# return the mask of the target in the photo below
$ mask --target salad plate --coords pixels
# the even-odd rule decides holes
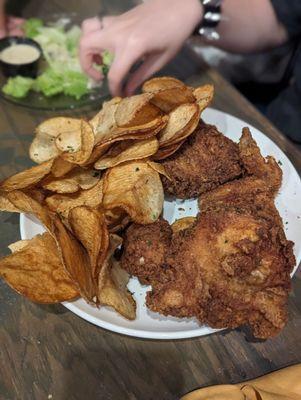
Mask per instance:
[[[78,55],[78,45],[81,31],[80,28],[81,21],[79,17],[75,12],[70,14],[55,14],[47,17],[47,21],[37,18],[28,19],[24,26],[25,36],[34,40],[41,46],[43,53],[43,57],[39,64],[38,77],[34,79],[19,77],[15,78],[7,78],[0,71],[0,96],[6,100],[17,105],[29,108],[43,110],[65,110],[84,107],[96,103],[100,104],[110,96],[106,79],[100,84],[96,84],[81,71]],[[28,85],[31,85],[31,89],[27,90]],[[24,82],[24,90],[22,87]]]

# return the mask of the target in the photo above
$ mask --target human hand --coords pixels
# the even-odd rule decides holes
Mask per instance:
[[[143,61],[140,66],[129,78],[125,90],[126,95],[132,94],[139,85],[146,79],[162,68],[167,62],[171,60],[180,49],[185,41],[191,34],[202,17],[202,8],[200,0],[150,0],[119,16],[102,18],[102,22],[96,18],[85,20],[82,26],[82,35],[80,43],[80,59],[83,70],[93,78],[97,80],[102,79],[102,74],[93,67],[93,63],[98,61],[102,51],[107,50],[114,54],[114,60],[108,74],[109,87],[112,95],[122,95],[122,83],[134,64],[138,61]]]
[[[23,22],[24,24],[24,19],[11,16],[5,16],[4,14],[0,14],[0,39],[6,36],[21,36],[24,34],[22,28]]]

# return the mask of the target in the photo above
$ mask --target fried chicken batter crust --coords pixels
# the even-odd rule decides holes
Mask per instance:
[[[154,223],[146,226],[134,223],[127,229],[124,241],[125,252],[124,250],[121,260],[122,266],[129,274],[137,276],[142,284],[149,284],[159,279],[162,268],[164,268],[166,252],[166,248],[170,246],[172,235],[172,230],[167,221],[163,220],[159,220]]]
[[[169,271],[169,281],[159,281],[153,284],[153,291],[147,294],[147,306],[152,310],[167,315],[182,317],[196,316],[199,320],[215,328],[233,328],[246,324],[250,325],[255,336],[262,338],[270,337],[278,333],[286,323],[287,317],[286,306],[288,294],[290,287],[290,273],[295,262],[292,250],[292,242],[286,241],[282,228],[278,226],[272,227],[269,222],[249,215],[244,215],[234,211],[214,211],[200,214],[195,225],[173,236],[172,245],[167,251],[166,261]]]
[[[162,180],[165,192],[182,199],[197,197],[202,193],[209,191],[221,184],[234,179],[241,175],[242,171],[239,158],[238,145],[231,140],[220,133],[215,126],[205,124],[201,122],[196,130],[187,140],[176,153],[161,162],[170,178],[170,180],[163,176]]]

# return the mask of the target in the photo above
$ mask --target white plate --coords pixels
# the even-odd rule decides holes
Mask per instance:
[[[109,308],[105,307],[98,309],[88,305],[84,300],[63,303],[64,306],[82,318],[94,324],[112,331],[131,336],[155,339],[175,339],[195,337],[210,334],[217,331],[200,324],[194,319],[180,319],[172,317],[165,317],[149,311],[145,306],[144,302],[145,294],[148,289],[140,285],[136,278],[132,278],[129,284],[130,291],[135,292],[134,296],[137,303],[137,318],[133,321],[128,321]],[[300,239],[301,231],[301,182],[297,172],[285,154],[267,136],[250,126],[253,137],[258,144],[264,156],[271,155],[281,162],[283,173],[283,184],[276,200],[276,205],[283,219],[287,238],[295,242],[294,250],[298,265],[301,259],[301,243]],[[232,116],[213,109],[207,109],[203,114],[203,119],[207,122],[215,125],[228,137],[237,142],[241,135],[242,128],[248,124]],[[197,212],[197,200],[182,201],[178,200],[173,202],[165,201],[164,208],[164,216],[170,223],[179,218],[190,215],[194,216]],[[39,233],[43,233],[44,229],[36,219],[27,215],[20,215],[20,229],[22,239],[29,239]]]

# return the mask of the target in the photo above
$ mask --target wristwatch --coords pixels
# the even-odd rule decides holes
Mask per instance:
[[[201,35],[206,39],[210,41],[219,40],[220,36],[216,29],[221,19],[221,13],[222,9],[221,5],[223,0],[201,0],[203,7],[203,17],[201,23],[197,27],[194,32],[194,34]]]

